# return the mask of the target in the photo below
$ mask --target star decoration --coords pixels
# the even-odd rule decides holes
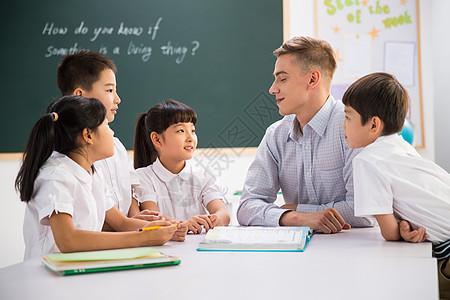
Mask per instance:
[[[337,26],[333,27],[332,28],[335,34],[337,34],[340,30],[340,28],[336,25]]]
[[[408,1],[404,0],[400,0],[401,4],[399,5],[403,5],[406,6],[406,2]]]
[[[368,33],[368,34],[372,36],[372,40],[376,39],[375,38],[375,37],[379,37],[378,33],[382,30],[376,30],[374,26],[372,30],[372,31]]]
[[[367,6],[368,2],[368,0],[364,0],[362,2],[361,0],[361,4],[364,6]],[[403,0],[405,1],[407,0]]]

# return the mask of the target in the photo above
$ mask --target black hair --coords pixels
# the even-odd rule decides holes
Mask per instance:
[[[66,155],[78,150],[80,146],[78,140],[79,136],[85,128],[95,131],[104,121],[106,117],[106,109],[100,101],[94,98],[87,98],[73,95],[71,96],[65,96],[52,103],[47,109],[47,113],[38,120],[32,129],[23,154],[23,161],[15,181],[16,190],[19,191],[21,201],[27,202],[31,200],[33,190],[34,182],[41,167],[50,156],[54,150]]]
[[[109,69],[116,73],[117,69],[113,61],[104,55],[97,52],[86,50],[80,50],[63,58],[57,69],[57,85],[62,95],[71,95],[76,89],[81,87],[87,91],[91,90],[94,83],[98,81],[102,72],[106,69]]]
[[[181,123],[190,123],[197,124],[197,116],[194,110],[190,107],[180,102],[170,99],[169,99],[150,108],[148,112],[140,114],[137,119],[136,126],[134,144],[134,167],[136,168],[145,167],[153,163],[158,156],[158,154],[151,140],[150,135],[153,132],[161,134],[169,127],[174,124]]]
[[[402,130],[409,107],[409,96],[406,90],[393,75],[381,72],[377,72],[363,76],[352,84],[344,93],[342,101],[344,105],[349,106],[359,113],[361,117],[361,124],[365,125],[371,117],[378,116],[384,124],[382,135],[388,135],[400,132]]]

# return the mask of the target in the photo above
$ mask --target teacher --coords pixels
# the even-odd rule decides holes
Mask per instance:
[[[344,119],[344,107],[341,101],[337,101],[330,95],[331,81],[337,66],[334,52],[328,42],[308,37],[294,37],[273,52],[277,58],[273,75],[275,79],[269,91],[274,96],[283,119],[272,124],[267,130],[258,148],[256,156],[248,171],[237,216],[240,225],[280,226],[308,226],[315,230],[320,230],[325,233],[335,233],[352,226],[356,227],[373,226],[373,221],[367,218],[354,216],[353,194],[352,159],[360,151],[350,149],[347,145],[342,127]],[[281,187],[285,204],[281,207],[273,204]]]

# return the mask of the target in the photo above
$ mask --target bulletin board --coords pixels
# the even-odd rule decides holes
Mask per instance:
[[[328,41],[336,52],[338,66],[332,83],[331,92],[336,99],[340,99],[349,85],[362,76],[374,72],[386,72],[394,75],[407,88],[410,98],[410,108],[407,116],[413,125],[414,131],[414,147],[419,148],[425,148],[423,117],[421,70],[419,0],[411,0],[313,0],[313,4],[305,7],[312,8],[314,17],[313,24],[315,37]],[[289,18],[295,18],[296,10],[301,9],[302,5],[290,5]],[[285,26],[300,26],[299,22],[284,22]],[[285,34],[291,31],[284,29]]]

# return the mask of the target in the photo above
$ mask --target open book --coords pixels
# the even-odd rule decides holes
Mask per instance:
[[[312,230],[308,227],[234,227],[231,226],[227,227],[216,227],[208,231],[204,240],[199,243],[197,251],[296,251],[300,252],[304,250],[308,243],[312,234]]]
[[[155,267],[171,265],[176,265],[181,262],[178,258],[169,256],[162,253],[159,250],[146,247],[141,248],[132,248],[109,250],[55,254],[50,254],[42,258],[42,264],[47,268],[61,275],[69,275],[87,273],[142,268]]]

